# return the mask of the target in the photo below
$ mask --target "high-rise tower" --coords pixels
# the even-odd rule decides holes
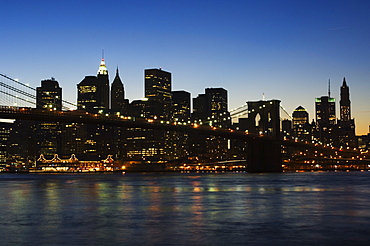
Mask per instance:
[[[343,78],[343,83],[340,89],[340,120],[343,121],[349,121],[351,118],[351,113],[350,104],[351,104],[349,96],[349,88],[347,85],[346,80],[347,79]]]
[[[355,135],[355,124],[353,119],[351,119],[351,110],[350,106],[351,104],[350,99],[349,88],[346,82],[346,78],[343,78],[343,82],[341,87],[340,88],[340,120],[338,120],[338,129],[340,146],[345,147],[357,147],[357,143]]]
[[[109,110],[109,81],[108,72],[107,68],[105,64],[104,58],[102,58],[99,68],[97,76],[87,76],[77,85],[78,89],[78,109],[86,110],[86,111],[94,113],[100,113],[105,112]]]
[[[112,112],[118,112],[122,113],[126,112],[126,105],[124,97],[125,93],[123,84],[120,78],[118,68],[116,70],[116,75],[112,84],[111,89],[111,108]]]
[[[99,91],[99,92],[101,99],[101,105],[103,109],[108,110],[109,108],[109,80],[108,71],[105,62],[104,58],[102,58],[99,68],[97,76]]]
[[[305,108],[304,109],[301,105],[294,110],[294,111],[292,115],[293,119],[293,130],[294,136],[304,140],[310,140],[311,134],[311,126],[309,123],[309,115]]]
[[[36,152],[42,154],[46,156],[52,156],[55,154],[57,154],[61,147],[60,138],[62,132],[61,130],[62,124],[59,122],[55,122],[39,121],[41,122],[36,122],[31,126],[35,134],[33,138],[34,143]],[[57,110],[60,111],[62,110],[62,88],[60,88],[58,82],[53,78],[41,81],[41,87],[37,87],[37,95],[36,99],[37,103],[37,109]],[[27,123],[22,123],[23,127],[27,128]]]
[[[36,108],[41,109],[46,109],[57,110],[61,111],[62,109],[62,88],[59,87],[58,81],[57,81],[53,78],[50,79],[41,81],[41,87],[37,87],[36,89],[37,93],[36,100]]]
[[[160,68],[158,69],[145,69],[145,97],[147,98],[150,105],[157,110],[160,109],[161,112],[160,115],[155,115],[159,118],[170,119],[172,98],[171,87],[171,73],[165,71]]]
[[[328,96],[323,96],[315,99],[317,132],[316,136],[323,144],[327,144],[335,146],[338,146],[338,136],[336,123],[336,119],[335,98],[330,97],[330,79],[329,84]]]

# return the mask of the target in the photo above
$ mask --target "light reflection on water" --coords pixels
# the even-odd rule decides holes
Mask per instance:
[[[229,173],[211,174],[182,174],[176,173],[154,174],[68,174],[56,175],[46,174],[38,175],[6,174],[0,175],[0,228],[2,245],[151,245],[278,245],[282,244],[295,245],[367,245],[370,240],[370,173],[360,172],[329,173],[292,173],[270,174]]]

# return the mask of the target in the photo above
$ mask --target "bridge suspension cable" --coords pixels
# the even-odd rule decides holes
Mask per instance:
[[[8,96],[6,104],[16,104],[16,106],[21,106],[23,105],[17,105],[16,101],[20,101],[25,102],[28,104],[23,106],[35,106],[36,104],[36,89],[32,87],[27,84],[23,83],[4,74],[0,73],[0,78],[2,78],[2,81],[0,81],[0,93],[2,93]],[[74,107],[78,106],[74,103],[64,100],[62,100],[63,103]],[[24,96],[25,97],[20,97],[9,92],[13,92],[18,93]],[[62,106],[63,110],[69,110],[70,108],[64,105]],[[10,98],[15,99],[13,100],[9,100]],[[18,88],[16,87],[14,86],[18,86]],[[4,82],[9,82],[7,83]]]

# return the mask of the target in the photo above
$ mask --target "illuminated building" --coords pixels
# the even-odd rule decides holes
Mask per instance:
[[[176,124],[188,124],[190,119],[190,109],[191,111],[190,104],[190,93],[185,91],[172,91],[172,121]],[[168,139],[165,143],[165,147],[166,153],[171,159],[179,159],[188,156],[188,142],[189,134],[181,132],[168,132]]]
[[[5,167],[6,163],[7,163],[8,153],[8,147],[9,143],[8,140],[10,136],[10,133],[12,129],[13,123],[4,122],[0,122],[0,167]]]
[[[172,113],[173,121],[180,122],[186,122],[190,120],[190,93],[185,91],[173,91],[172,94]]]
[[[293,123],[293,129],[294,137],[297,137],[298,139],[305,140],[310,140],[312,135],[311,132],[312,131],[311,126],[309,122],[309,115],[305,108],[304,109],[301,105],[294,110],[292,115],[293,119],[292,121]]]
[[[231,121],[230,114],[228,111],[228,104],[227,91],[223,88],[206,88],[204,94],[197,95],[199,96],[193,99],[193,106],[192,121],[200,125],[206,125],[218,128],[231,128]],[[221,137],[211,136],[201,136],[193,134],[189,134],[190,147],[189,150],[191,156],[198,156],[207,160],[218,159],[225,159],[229,148],[228,140]]]
[[[335,98],[330,97],[330,88],[329,91],[329,95],[320,97],[315,99],[316,117],[316,128],[317,134],[316,136],[322,144],[328,145],[338,146],[338,140],[336,120],[336,115]]]
[[[148,106],[149,106],[153,109],[160,110],[159,114],[153,117],[162,118],[168,120],[171,118],[171,105],[172,101],[171,84],[171,73],[165,71],[161,69],[145,69],[145,98],[147,98],[149,102]]]
[[[105,64],[104,58],[103,58],[100,65],[97,76],[86,76],[77,86],[78,92],[78,96],[77,103],[78,109],[93,113],[101,113],[109,111],[109,82],[108,71]]]
[[[351,119],[351,103],[350,99],[349,88],[347,85],[345,78],[344,77],[342,86],[340,88],[340,120],[338,120],[338,131],[340,146],[345,147],[357,147],[357,142],[355,134],[355,126],[354,119]]]
[[[228,111],[228,102],[227,91],[223,88],[205,88],[205,94],[199,94],[198,97],[193,99],[193,109],[192,120],[195,121],[212,126],[224,128],[229,128],[231,125],[231,121],[230,114]]]
[[[145,69],[144,73],[145,75],[145,99],[132,101],[129,107],[129,115],[133,117],[142,118],[146,120],[164,120],[169,121],[171,118],[172,95],[171,90],[171,73],[164,71],[161,69]],[[159,161],[168,158],[172,158],[167,156],[165,150],[171,135],[168,131],[136,128],[128,128],[126,132],[126,142],[125,151],[127,158],[132,160],[155,161]]]
[[[49,122],[36,122],[34,126],[35,137],[36,145],[36,153],[42,154],[46,156],[52,156],[58,152],[61,147],[61,143],[60,139],[62,130],[62,124],[59,122]],[[55,110],[62,111],[62,88],[60,88],[58,83],[53,77],[49,80],[45,80],[41,81],[41,87],[37,87],[36,101],[37,103],[36,109],[40,109]]]
[[[57,81],[53,78],[50,79],[41,81],[41,87],[37,87],[36,90],[37,95],[36,98],[36,108],[39,109],[46,109],[62,111],[62,88],[59,87],[58,81]]]

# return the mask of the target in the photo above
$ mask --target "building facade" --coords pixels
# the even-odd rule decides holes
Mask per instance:
[[[56,110],[61,111],[62,109],[62,88],[59,87],[59,83],[53,78],[50,79],[41,81],[41,87],[37,87],[36,90],[36,108],[39,109],[43,109]]]
[[[343,82],[341,87],[340,88],[340,120],[338,120],[338,127],[339,143],[341,147],[353,147],[351,148],[357,147],[357,140],[355,134],[355,124],[354,119],[351,119],[351,105],[349,89],[345,78],[343,78]]]
[[[98,71],[97,76],[86,76],[77,86],[78,91],[77,106],[79,110],[84,110],[91,113],[103,113],[109,111],[109,80],[108,71],[103,58]]]
[[[152,110],[159,111],[157,116],[153,114],[153,117],[160,118],[167,120],[171,118],[172,95],[171,86],[171,73],[170,73],[159,68],[160,69],[145,69],[145,96],[148,100],[148,105]]]
[[[335,105],[336,99],[329,96],[323,96],[315,99],[315,103],[316,115],[316,139],[323,144],[333,146],[338,146],[339,142],[336,121],[336,109]]]
[[[119,72],[117,67],[116,74],[116,75],[111,86],[111,104],[110,109],[111,107],[111,112],[115,113],[119,113],[127,116],[127,112],[128,100],[125,100],[125,95],[124,86],[119,75]]]
[[[299,139],[308,141],[312,139],[312,128],[310,123],[309,122],[309,115],[305,108],[302,107],[302,106],[298,106],[294,111],[292,115],[293,132],[293,136]]]

